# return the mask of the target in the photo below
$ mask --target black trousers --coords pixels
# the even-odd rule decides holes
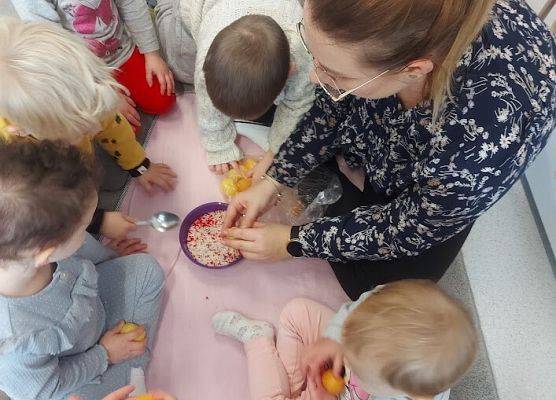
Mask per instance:
[[[429,279],[436,282],[441,278],[459,253],[473,225],[445,242],[439,244],[417,256],[411,257],[403,257],[391,260],[379,261],[359,260],[345,263],[329,262],[339,282],[346,293],[352,300],[356,300],[361,294],[379,285],[403,279]],[[347,179],[340,171],[335,161],[325,165],[330,169],[337,173],[342,183],[343,195],[339,201],[327,208],[326,216],[339,216],[363,205],[384,204],[390,201],[374,192],[370,185],[366,185],[363,193]]]

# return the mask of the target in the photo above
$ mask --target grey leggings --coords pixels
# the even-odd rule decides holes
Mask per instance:
[[[194,78],[196,51],[196,44],[191,34],[181,20],[180,9],[180,0],[158,0],[155,10],[155,21],[158,31],[161,48],[164,56],[174,75],[178,81],[189,84],[193,83]]]

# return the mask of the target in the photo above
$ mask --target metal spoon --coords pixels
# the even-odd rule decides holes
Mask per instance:
[[[156,230],[160,232],[165,232],[172,229],[178,225],[180,221],[180,217],[175,214],[168,212],[162,211],[154,214],[149,220],[135,222],[137,226],[150,226]]]

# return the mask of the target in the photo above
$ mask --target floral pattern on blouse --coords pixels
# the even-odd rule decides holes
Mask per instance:
[[[433,128],[431,104],[423,104],[405,111],[395,96],[377,101],[352,96],[340,103],[334,103],[318,88],[316,102],[280,150],[268,173],[278,181],[291,187],[318,165],[341,153],[351,167],[364,167],[367,185],[390,200],[386,204],[361,206],[347,214],[332,218],[323,218],[302,227],[300,234],[305,256],[335,261],[392,259],[405,256],[415,256],[461,232],[499,200],[519,178],[544,147],[550,134],[555,129],[556,97],[555,39],[546,26],[523,0],[499,0],[495,6],[492,19],[462,58],[455,74],[452,95],[439,122]]]

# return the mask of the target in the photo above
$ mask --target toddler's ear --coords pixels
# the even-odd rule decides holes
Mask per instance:
[[[39,251],[34,257],[35,263],[35,267],[39,267],[47,264],[50,257],[54,252],[56,249],[56,247],[49,247],[47,248]]]
[[[297,71],[297,64],[290,62],[290,65],[288,74],[288,78],[295,74]]]

